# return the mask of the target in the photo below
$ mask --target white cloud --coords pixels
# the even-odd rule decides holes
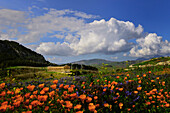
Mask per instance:
[[[97,20],[93,22],[89,23],[83,23],[82,26],[77,29],[68,25],[67,28],[71,31],[76,31],[76,34],[72,35],[73,34],[68,34],[65,38],[64,43],[60,43],[54,44],[54,42],[52,47],[51,44],[53,43],[43,43],[37,48],[37,52],[44,54],[55,55],[53,54],[60,55],[79,55],[84,54],[97,53],[112,54],[117,52],[128,51],[130,50],[133,44],[126,42],[130,39],[136,38],[140,37],[141,33],[142,33],[143,29],[140,25],[136,28],[133,23],[129,22],[120,21],[113,18],[112,18],[108,21],[103,20],[97,21]],[[63,45],[61,44],[67,45],[67,49],[71,50],[69,51],[62,49],[63,52],[59,51],[55,51],[58,47],[62,47]],[[49,47],[44,47],[44,46],[48,46]],[[46,48],[51,48],[52,49],[48,49]]]
[[[51,58],[46,58],[51,62],[61,61],[60,62],[62,61],[62,58],[59,58],[53,57]]]
[[[111,59],[118,59],[118,57],[111,57]]]
[[[140,57],[151,56],[159,54],[169,54],[170,52],[170,44],[166,39],[164,43],[164,41],[162,41],[162,37],[161,36],[157,36],[157,34],[155,33],[150,33],[143,38],[142,38],[136,40],[137,44],[137,45],[133,47],[130,51],[130,56],[135,57]]]
[[[41,38],[45,37],[49,37],[49,42],[43,42],[37,46],[33,45],[29,47],[37,50],[36,51],[42,54],[47,55],[55,55],[64,56],[73,55],[90,54],[97,53],[110,54],[114,54],[120,52],[126,52],[130,51],[130,56],[135,57],[139,57],[151,55],[162,54],[166,54],[170,53],[170,45],[167,40],[164,42],[160,40],[163,38],[153,33],[147,34],[149,35],[144,36],[143,28],[140,24],[136,27],[132,22],[126,21],[122,21],[112,18],[107,21],[103,19],[99,20],[95,20],[92,22],[87,23],[85,19],[93,19],[99,17],[99,16],[87,14],[83,12],[75,11],[67,9],[63,10],[50,9],[44,8],[48,12],[38,16],[34,15],[30,8],[28,12],[19,11],[6,9],[0,9],[0,39],[9,39],[17,37],[17,41],[21,43],[39,42]],[[50,37],[59,38],[63,40],[62,42],[50,42]],[[131,43],[128,41],[132,39],[136,39],[137,44]],[[35,5],[31,8],[37,8]],[[122,55],[126,57],[126,54]]]
[[[127,56],[126,52],[125,54],[124,52],[123,56]]]

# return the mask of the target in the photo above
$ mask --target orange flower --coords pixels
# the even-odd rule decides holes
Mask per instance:
[[[69,87],[69,85],[65,85],[64,88],[64,89],[68,89]]]
[[[3,89],[5,87],[5,83],[1,83],[0,85],[0,89]]]
[[[0,110],[1,112],[5,112],[7,108],[7,105],[2,105],[4,106],[0,106]]]
[[[148,98],[150,99],[151,100],[152,100],[152,96]]]
[[[104,103],[104,107],[109,107],[109,104],[108,103]]]
[[[78,111],[75,113],[83,113],[83,111]]]
[[[135,76],[138,78],[139,76],[140,75]]]
[[[143,74],[143,77],[146,77],[146,74]]]
[[[129,74],[127,74],[127,77],[129,77]]]
[[[123,88],[119,88],[119,91],[123,91]]]
[[[48,92],[49,90],[49,88],[48,87],[45,87],[44,86],[43,91]]]
[[[41,89],[40,94],[45,94],[45,92],[46,91],[42,90]]]
[[[94,104],[93,103],[89,103],[89,106],[88,107],[91,112],[95,111],[95,107],[96,108]]]
[[[30,105],[33,105],[31,106],[36,107],[39,103],[39,101],[37,100],[35,100],[31,102]]]
[[[74,105],[74,109],[76,109],[80,110],[82,106],[83,105],[77,104],[75,107]]]
[[[54,84],[50,86],[52,89],[56,89],[57,86],[58,85]]]
[[[120,110],[121,108],[122,110],[123,103],[119,103]]]
[[[151,71],[147,72],[150,73],[151,73]]]
[[[65,101],[66,105],[64,106],[71,109],[73,105],[70,101]]]
[[[55,95],[55,91],[52,91],[48,93],[50,98],[54,96]]]
[[[151,103],[150,102],[146,102],[146,105],[150,105]]]
[[[156,82],[153,80],[151,80],[151,82]]]
[[[32,93],[35,95],[39,92],[37,90]]]
[[[169,103],[166,103],[165,106],[166,107],[168,108],[170,105]]]
[[[5,90],[4,92],[3,90],[0,95],[1,96],[5,96],[6,94]]]
[[[137,87],[137,89],[139,92],[142,88],[143,87]]]
[[[157,80],[159,80],[159,77],[156,77]]]
[[[49,108],[49,106],[45,106],[44,110],[47,111]]]
[[[92,101],[92,98],[90,97],[85,98],[87,99],[86,102],[88,102],[88,103]]]
[[[70,93],[74,91],[73,87],[69,87],[68,89],[68,93],[69,91]]]
[[[78,97],[82,100],[85,100],[86,99],[86,95],[83,94]]]
[[[99,79],[96,81],[99,82]]]
[[[54,80],[53,83],[56,84],[58,83],[58,80]]]
[[[13,93],[9,90],[7,92],[8,95]]]
[[[31,93],[26,93],[25,96],[27,98],[29,98]]]
[[[33,91],[35,87],[35,85],[28,85],[27,88],[29,91]]]
[[[115,77],[118,79],[119,79],[119,76]]]
[[[85,82],[82,82],[82,84],[85,84]]]
[[[103,91],[104,93],[106,90],[106,88],[104,88]]]
[[[94,96],[94,99],[97,100],[99,98],[96,96]]]
[[[15,102],[12,104],[16,107],[19,107],[21,102],[19,101]]]
[[[141,80],[139,80],[138,83],[141,84]]]
[[[42,96],[38,95],[38,100],[41,101],[47,101],[48,96],[46,95]]]
[[[37,87],[42,88],[44,87],[44,84],[38,84],[40,85]]]
[[[72,93],[74,94],[70,94],[70,97],[75,98],[77,95],[77,93]]]
[[[59,88],[63,88],[64,85],[62,84],[60,84]]]
[[[134,91],[135,94],[139,93],[137,92],[139,91]]]

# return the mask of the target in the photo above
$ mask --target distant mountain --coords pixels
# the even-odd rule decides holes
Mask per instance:
[[[102,63],[107,64],[106,67],[111,67],[124,68],[128,66],[126,65],[129,65],[142,62],[143,61],[138,60],[134,60],[126,62],[126,61],[117,62],[115,61],[111,61],[103,59],[92,59],[88,60],[82,60],[74,62],[71,63],[74,64],[79,64],[88,65],[95,66],[96,67],[101,66],[104,64]]]
[[[50,62],[46,61],[44,57],[42,55],[35,52],[14,41],[2,40],[0,40],[0,67],[19,66],[17,65],[24,66],[46,66],[51,64]]]
[[[110,61],[103,59],[92,59],[88,60],[82,60],[74,62],[71,63],[74,64],[79,64],[90,65],[94,65],[94,64],[98,65],[103,63],[106,64],[113,62],[114,61]]]
[[[147,57],[142,57],[135,60],[143,60],[141,61],[148,60],[153,58],[164,57],[162,55],[157,55],[153,56]]]

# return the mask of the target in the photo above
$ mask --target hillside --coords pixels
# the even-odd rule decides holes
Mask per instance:
[[[31,50],[16,42],[12,41],[4,40],[0,40],[0,67],[19,66],[17,65],[24,66],[45,66],[50,65],[50,62],[46,61],[44,57],[42,55],[35,52]]]
[[[170,57],[168,56],[166,57],[152,58],[153,59],[146,60],[142,62],[131,65],[128,67],[135,67],[139,66],[140,67],[151,66],[164,65],[170,65]]]
[[[118,62],[112,61],[101,59],[92,59],[88,60],[84,60],[73,62],[71,63],[76,64],[91,65],[92,66],[99,67],[103,65],[104,64],[106,64],[106,67],[111,67],[124,68],[128,66],[126,65],[129,65],[142,62],[141,60],[137,60],[127,61],[129,62],[124,61]]]

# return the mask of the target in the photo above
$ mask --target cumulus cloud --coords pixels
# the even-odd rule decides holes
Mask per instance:
[[[94,22],[89,23],[85,23],[78,29],[72,28],[71,26],[70,30],[72,31],[76,31],[76,32],[73,37],[73,34],[68,34],[65,38],[64,46],[65,44],[67,45],[67,49],[69,49],[72,51],[65,51],[65,53],[61,54],[61,52],[59,51],[55,51],[46,50],[46,47],[45,49],[44,45],[48,46],[47,48],[51,47],[51,49],[58,50],[58,46],[60,45],[60,46],[64,43],[58,43],[52,46],[51,45],[51,43],[44,43],[40,44],[39,48],[37,48],[37,51],[42,53],[53,55],[51,54],[61,55],[67,55],[65,54],[72,55],[79,55],[84,54],[97,53],[112,54],[117,52],[128,51],[130,50],[133,45],[132,43],[128,43],[128,40],[131,39],[140,37],[143,31],[143,29],[140,24],[138,27],[133,26],[135,25],[134,24],[128,21],[126,22],[117,20],[113,18],[112,18],[108,21],[106,21],[103,19],[99,21],[95,20]]]
[[[162,37],[161,36],[157,36],[157,34],[155,33],[149,33],[149,34],[142,38],[136,40],[137,44],[137,45],[133,47],[130,51],[130,56],[135,57],[140,57],[151,56],[159,54],[169,54],[170,52],[170,44],[166,39],[164,43],[164,41],[162,41]]]
[[[118,57],[111,57],[111,59],[118,59]]]
[[[130,56],[135,57],[139,57],[160,54],[166,54],[170,53],[170,43],[166,40],[162,42],[162,37],[158,36],[154,32],[146,35],[143,31],[143,27],[141,25],[135,26],[132,22],[126,21],[121,21],[114,18],[107,20],[102,19],[100,20],[95,20],[92,22],[87,22],[86,19],[94,19],[99,17],[99,16],[87,14],[83,12],[75,11],[67,9],[63,10],[60,10],[44,8],[47,12],[42,15],[35,15],[31,13],[32,8],[38,8],[34,5],[28,12],[20,11],[5,9],[0,9],[0,39],[8,39],[17,37],[17,41],[21,43],[25,43],[40,42],[41,39],[45,37],[54,38],[62,39],[62,42],[43,42],[38,45],[29,46],[34,49],[38,52],[45,55],[57,55],[61,56],[76,55],[89,54],[98,53],[109,54],[113,54],[121,52],[130,52]],[[136,44],[128,41],[132,39],[136,39]],[[126,57],[126,54],[122,55]]]

